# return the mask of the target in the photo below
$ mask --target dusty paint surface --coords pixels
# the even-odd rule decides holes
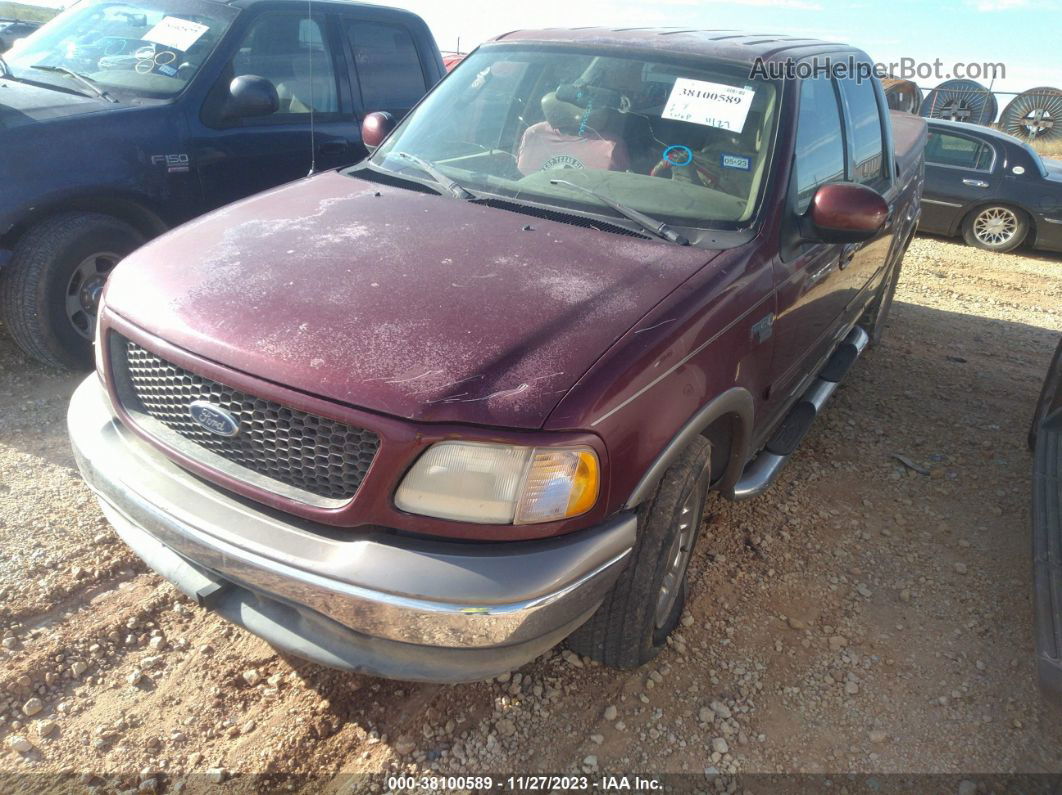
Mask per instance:
[[[108,307],[147,330],[215,362],[332,399],[398,416],[433,421],[461,421],[520,428],[540,427],[561,397],[616,339],[712,257],[713,253],[591,230],[329,173],[256,196],[190,223],[142,248],[120,266],[108,286]]]

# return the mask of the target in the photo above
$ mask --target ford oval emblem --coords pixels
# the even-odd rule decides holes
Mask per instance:
[[[234,437],[239,433],[240,427],[239,421],[232,413],[221,407],[207,401],[198,400],[191,403],[189,407],[189,414],[195,422],[206,430],[214,434],[226,437]]]

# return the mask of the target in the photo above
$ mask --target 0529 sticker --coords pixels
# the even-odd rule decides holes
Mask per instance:
[[[722,168],[739,170],[744,171],[751,171],[751,158],[747,156],[724,152],[720,154],[720,164]]]

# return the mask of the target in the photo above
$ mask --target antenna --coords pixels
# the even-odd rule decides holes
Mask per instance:
[[[315,173],[316,165],[315,118],[315,108],[313,62],[312,39],[312,27],[313,23],[312,8],[312,0],[307,0],[308,19],[311,27],[307,32],[307,52],[309,72],[310,114],[310,126],[311,160],[310,169],[307,176],[311,176]]]

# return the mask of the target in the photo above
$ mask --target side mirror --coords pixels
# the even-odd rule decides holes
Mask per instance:
[[[850,183],[831,183],[819,187],[813,197],[809,208],[802,220],[802,235],[805,239],[839,244],[865,241],[878,233],[886,222],[889,210],[884,198],[874,190],[866,186]]]
[[[229,100],[226,107],[227,115],[237,118],[259,117],[274,114],[279,108],[279,98],[275,86],[268,80],[262,77],[254,75],[242,75],[233,79],[229,86]]]
[[[372,112],[365,116],[361,126],[362,141],[366,148],[371,152],[378,147],[395,126],[395,120],[393,115],[387,112]]]

